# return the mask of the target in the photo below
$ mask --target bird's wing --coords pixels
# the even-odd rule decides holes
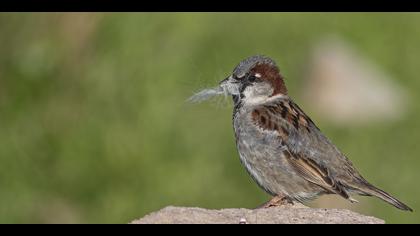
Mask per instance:
[[[278,137],[276,141],[282,147],[287,147],[283,151],[291,166],[306,180],[323,188],[329,192],[338,194],[349,200],[354,201],[348,194],[344,186],[348,187],[345,183],[357,179],[362,178],[355,169],[350,161],[325,137],[310,118],[290,99],[281,99],[273,102],[258,106],[252,112],[252,119],[258,127],[269,132],[275,132]]]

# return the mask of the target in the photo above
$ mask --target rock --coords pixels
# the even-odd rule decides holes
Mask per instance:
[[[131,222],[133,224],[385,224],[384,220],[369,216],[365,216],[345,209],[331,209],[309,208],[300,204],[291,205],[261,209],[228,209],[214,210],[192,207],[180,207],[168,206],[156,212],[149,214],[142,218]]]

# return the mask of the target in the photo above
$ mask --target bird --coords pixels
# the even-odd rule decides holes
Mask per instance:
[[[237,148],[241,162],[254,181],[273,198],[259,207],[264,208],[273,207],[296,202],[305,203],[326,194],[336,194],[352,202],[358,202],[352,196],[356,195],[377,197],[403,211],[413,211],[410,207],[384,191],[371,184],[360,174],[352,163],[321,131],[311,119],[290,97],[283,78],[275,61],[268,56],[260,55],[254,55],[243,60],[234,68],[233,73],[219,83],[220,89],[234,100],[233,115],[232,119]]]

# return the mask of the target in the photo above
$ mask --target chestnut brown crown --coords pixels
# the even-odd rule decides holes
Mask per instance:
[[[277,65],[276,65],[275,61],[268,57],[261,55],[255,55],[257,56],[252,56],[240,62],[235,68],[233,72],[233,77],[237,80],[245,82],[245,81],[249,82],[249,80],[256,83],[261,82],[265,82],[271,85],[273,92],[271,96],[282,94],[287,95],[287,89],[285,85],[284,80]]]

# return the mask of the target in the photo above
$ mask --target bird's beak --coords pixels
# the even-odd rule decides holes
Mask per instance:
[[[239,83],[233,79],[232,75],[219,82],[219,85],[223,90],[225,94],[234,95],[239,94]]]
[[[222,87],[226,85],[228,82],[229,84],[229,80],[232,80],[232,76],[230,76],[228,77],[223,80],[219,82],[219,85]]]

